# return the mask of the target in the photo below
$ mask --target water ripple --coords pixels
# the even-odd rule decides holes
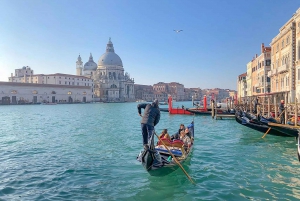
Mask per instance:
[[[0,200],[129,200],[161,200],[165,201],[194,200],[293,200],[300,199],[300,180],[298,176],[299,163],[296,156],[296,143],[295,139],[267,136],[262,140],[262,134],[239,125],[233,120],[213,120],[209,117],[195,116],[195,123],[196,142],[192,156],[183,166],[198,184],[194,186],[190,183],[180,169],[165,177],[151,177],[135,159],[142,146],[142,142],[140,130],[140,118],[137,114],[136,103],[115,104],[83,104],[47,106],[43,105],[29,106],[1,106],[0,115]],[[193,116],[173,115],[162,113],[161,120],[156,129],[159,133],[163,128],[167,128],[170,134],[176,133],[180,123],[188,123],[193,120]]]

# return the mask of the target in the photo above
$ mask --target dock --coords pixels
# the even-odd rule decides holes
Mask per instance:
[[[225,119],[235,119],[235,114],[232,114],[228,112],[229,113],[225,113],[220,111],[216,108],[215,102],[212,102],[212,108],[211,115],[213,119],[214,117],[217,121],[217,119],[221,119],[222,121],[223,117]]]
[[[224,118],[228,118],[235,119],[235,114],[216,114],[215,117],[216,121],[217,119],[221,119],[222,120]]]

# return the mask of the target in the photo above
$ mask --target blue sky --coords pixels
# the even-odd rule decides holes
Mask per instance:
[[[186,87],[213,88],[217,87],[222,88],[236,89],[236,81],[239,74],[246,72],[246,65],[256,53],[260,55],[260,44],[265,43],[268,47],[273,37],[279,33],[279,28],[287,22],[300,6],[300,0],[250,0],[218,0],[208,1],[192,0],[188,1],[180,0],[94,0],[81,1],[71,0],[0,0],[0,81],[7,81],[10,75],[14,70],[23,66],[30,66],[37,74],[42,73],[46,74],[57,73],[76,74],[76,68],[75,63],[80,52],[83,62],[88,62],[89,53],[93,53],[95,63],[105,51],[106,45],[110,36],[115,48],[115,52],[122,58],[125,71],[129,73],[135,80],[135,84],[146,84],[151,85],[161,81],[182,83]],[[173,29],[183,29],[181,33],[175,33]]]

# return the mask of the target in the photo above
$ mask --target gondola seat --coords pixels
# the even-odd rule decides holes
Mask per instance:
[[[164,144],[169,147],[173,147],[182,148],[184,144],[181,140],[176,140],[170,141],[169,139],[165,138],[161,138],[158,142],[157,146],[158,145],[164,145]]]

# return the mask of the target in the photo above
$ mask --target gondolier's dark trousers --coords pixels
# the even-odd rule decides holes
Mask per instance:
[[[145,124],[142,123],[141,125],[143,140],[143,145],[147,145],[154,132],[154,126],[149,125]]]

